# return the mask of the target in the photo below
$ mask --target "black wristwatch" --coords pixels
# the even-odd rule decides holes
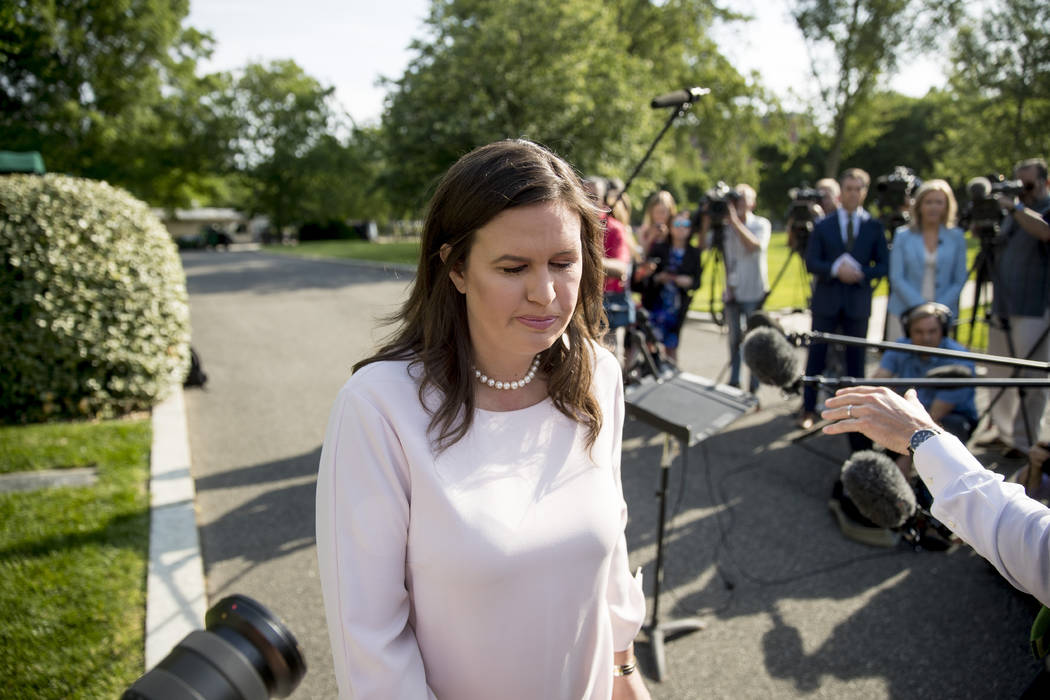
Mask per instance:
[[[931,429],[919,429],[913,433],[909,441],[908,450],[910,455],[913,456],[917,448],[924,442],[933,436],[941,434],[944,431]]]

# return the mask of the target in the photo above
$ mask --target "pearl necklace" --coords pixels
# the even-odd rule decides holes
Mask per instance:
[[[499,390],[515,390],[523,387],[530,383],[534,378],[538,369],[540,361],[539,354],[534,359],[527,373],[521,380],[508,382],[498,381],[487,376],[475,367],[474,372],[477,380],[481,383]]]

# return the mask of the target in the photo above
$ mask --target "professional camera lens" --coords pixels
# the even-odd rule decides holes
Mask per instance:
[[[195,631],[186,636],[157,666],[138,679],[122,696],[122,700],[266,700],[271,697],[287,697],[299,684],[306,672],[306,664],[295,638],[285,626],[263,606],[247,596],[235,595],[222,599],[208,610],[205,617],[206,631]]]

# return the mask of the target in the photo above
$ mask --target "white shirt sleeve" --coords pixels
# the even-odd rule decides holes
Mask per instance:
[[[410,603],[405,574],[406,546],[409,519],[410,481],[397,436],[382,414],[364,397],[347,385],[340,393],[331,414],[321,455],[316,492],[316,540],[321,584],[340,698],[375,699],[410,698],[414,700],[436,697],[427,686],[426,673],[410,619]]]
[[[617,364],[617,384],[613,422],[613,475],[620,498],[620,521],[621,533],[611,558],[606,598],[612,627],[614,651],[625,651],[636,637],[644,621],[646,605],[642,584],[642,575],[640,567],[636,575],[630,576],[628,553],[625,535],[622,531],[626,526],[628,518],[627,505],[622,496],[621,468],[622,432],[624,417],[624,401],[622,381]]]
[[[957,438],[949,434],[941,434],[925,441],[915,452],[914,461],[918,472],[933,496],[932,514],[991,563],[1013,586],[1032,595],[1045,605],[1050,605],[1050,509],[1027,496],[1022,485],[1003,482],[1002,476],[984,468]]]

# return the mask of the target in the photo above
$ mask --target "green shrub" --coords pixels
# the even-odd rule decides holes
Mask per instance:
[[[171,236],[142,201],[105,183],[57,175],[38,176],[12,175],[0,177],[0,422],[28,422],[67,417],[109,417],[150,407],[162,398],[175,382],[181,382],[188,367],[189,316],[184,272]]]

